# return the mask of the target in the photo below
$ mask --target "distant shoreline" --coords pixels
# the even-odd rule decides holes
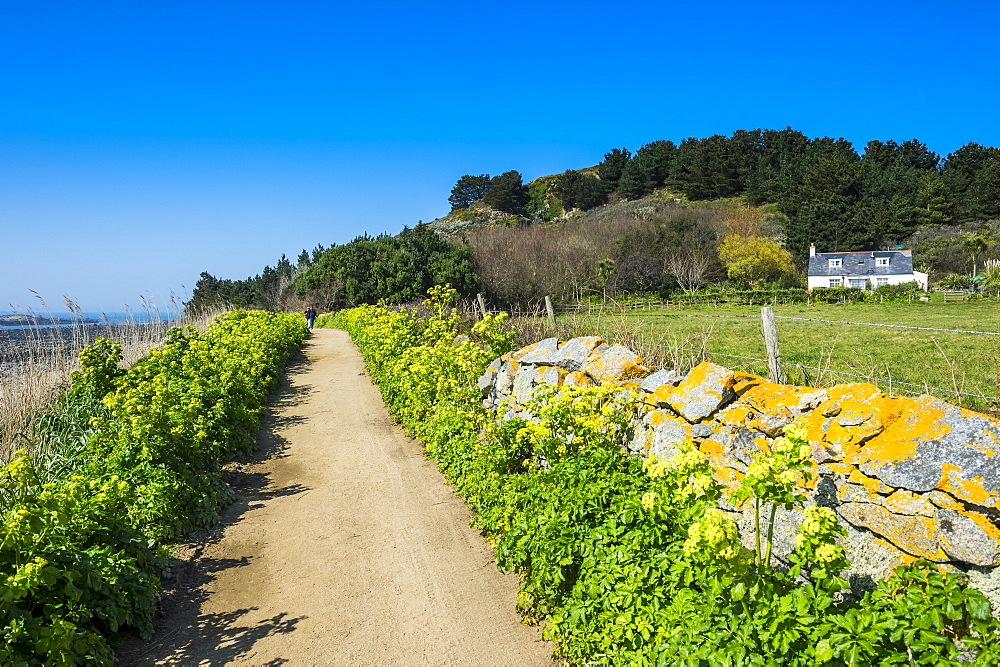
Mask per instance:
[[[96,338],[101,337],[118,340],[129,331],[130,325],[91,322],[83,325],[86,329],[77,329],[71,326],[57,324],[35,327],[31,325],[23,326],[0,326],[0,375],[15,373],[26,359],[33,356],[46,356],[62,351],[74,358],[82,345],[92,343]]]
[[[44,316],[21,314],[13,313],[15,314],[0,314],[0,327],[48,326],[61,325],[88,324],[95,324],[100,323],[96,319],[80,317],[74,318],[48,317]]]

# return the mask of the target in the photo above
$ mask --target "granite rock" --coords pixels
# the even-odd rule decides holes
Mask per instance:
[[[979,522],[967,514],[945,509],[938,509],[934,517],[937,523],[940,546],[952,560],[990,567],[1000,565],[1000,541],[998,541],[998,530],[990,524],[986,518],[979,515]]]
[[[540,341],[529,347],[529,351],[518,359],[519,364],[552,364],[558,358],[559,348],[559,343],[558,339],[553,337]]]
[[[893,487],[922,492],[938,489],[966,502],[996,508],[1000,491],[1000,422],[948,404],[941,400],[925,396],[912,400],[899,419],[878,438],[858,453],[857,465],[859,469]]]
[[[885,539],[900,549],[914,556],[922,557],[938,562],[947,562],[950,558],[941,548],[937,535],[935,519],[926,517],[897,515],[881,505],[861,502],[841,504],[837,509],[839,515],[855,526],[865,528]]]
[[[651,374],[645,378],[640,386],[641,390],[648,393],[652,393],[662,386],[666,385],[675,386],[684,379],[684,375],[675,370],[660,370]]]
[[[732,371],[711,362],[703,362],[691,370],[687,377],[666,397],[667,404],[689,422],[694,423],[704,419],[728,404],[737,397],[733,389],[734,375]]]
[[[604,340],[596,336],[574,338],[561,345],[556,354],[552,355],[550,363],[572,372],[581,370],[589,357],[596,348],[604,344]]]
[[[599,346],[593,350],[579,370],[586,373],[599,383],[606,382],[618,382],[646,377],[649,371],[643,366],[641,357],[625,347],[618,345],[609,346]]]
[[[655,454],[661,458],[672,458],[679,450],[676,444],[692,437],[691,424],[674,416],[670,413],[662,410],[655,410],[646,417],[652,434],[650,444],[650,453]]]

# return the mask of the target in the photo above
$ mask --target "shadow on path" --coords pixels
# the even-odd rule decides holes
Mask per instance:
[[[246,566],[254,559],[251,555],[238,558],[214,558],[201,556],[205,548],[222,540],[227,528],[240,522],[247,513],[273,499],[307,492],[310,488],[296,483],[279,485],[259,465],[265,461],[286,458],[289,443],[281,434],[284,429],[305,421],[303,417],[285,416],[281,413],[305,402],[315,389],[297,380],[309,362],[304,352],[299,350],[293,357],[263,412],[257,449],[238,460],[226,464],[221,472],[221,480],[235,493],[231,504],[223,510],[219,524],[193,533],[186,542],[175,545],[174,554],[163,577],[163,587],[155,620],[155,633],[152,640],[144,641],[134,636],[128,637],[118,652],[119,664],[124,666],[154,664],[161,661],[170,664],[226,664],[253,653],[254,644],[264,637],[291,632],[303,618],[281,613],[248,625],[239,620],[257,607],[249,607],[225,613],[201,614],[200,609],[210,594],[211,585],[221,572]],[[285,660],[278,659],[262,664],[271,665],[285,664]]]

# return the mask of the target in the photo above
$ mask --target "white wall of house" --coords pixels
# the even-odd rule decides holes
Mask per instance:
[[[870,281],[870,290],[883,285],[893,285],[916,281],[925,292],[928,288],[928,274],[915,271],[911,274],[906,274],[871,276],[808,276],[808,289],[838,287],[858,287],[865,289]]]

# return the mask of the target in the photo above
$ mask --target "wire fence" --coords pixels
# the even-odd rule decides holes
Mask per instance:
[[[811,384],[809,374],[817,384],[830,384],[822,379],[843,378],[842,382],[863,381],[880,386],[890,394],[897,392],[908,394],[935,394],[953,398],[954,402],[994,406],[1000,404],[1000,390],[994,395],[973,391],[965,391],[957,381],[953,387],[943,387],[924,382],[907,381],[893,377],[894,373],[886,366],[887,373],[864,372],[867,368],[843,370],[830,366],[825,367],[813,364],[782,360],[780,365],[789,370],[798,370],[803,384]],[[682,344],[676,345],[645,341],[630,331],[610,337],[615,342],[631,348],[650,359],[672,358],[675,364],[684,356],[683,365],[694,364],[701,360],[726,359],[743,362],[743,366],[752,366],[757,374],[768,376],[768,358],[714,350],[707,347],[694,347]],[[774,315],[775,319],[819,324],[874,327],[889,329],[977,336],[1000,336],[1000,332],[938,327],[930,327],[895,324],[886,324]],[[545,318],[544,313],[516,313],[520,317]],[[673,354],[651,354],[653,349],[672,352]],[[759,319],[751,316],[731,316],[740,319]],[[718,320],[717,316],[705,316],[709,319]]]
[[[811,370],[866,380],[873,383],[884,382],[890,386],[899,385],[921,389],[926,393],[933,391],[949,394],[955,394],[995,401],[997,397],[964,392],[922,384],[910,383],[892,379],[851,373],[830,368],[823,368],[794,363],[795,368]],[[635,348],[651,347],[693,353],[709,358],[714,357],[723,357],[750,361],[760,363],[766,366],[769,360],[760,358],[717,352],[709,350],[649,343],[644,341],[615,339],[614,343]],[[984,332],[971,332],[975,333],[986,333]]]
[[[995,395],[962,390],[967,378],[964,369],[960,372],[961,382],[955,379],[954,367],[950,369],[954,386],[950,388],[932,385],[928,382],[905,381],[894,378],[895,373],[886,365],[884,375],[873,368],[870,373],[865,363],[862,368],[851,368],[851,362],[847,363],[848,370],[791,361],[786,358],[780,362],[785,369],[798,371],[804,384],[810,384],[809,374],[819,385],[827,377],[840,377],[854,381],[861,380],[884,387],[892,394],[894,388],[905,393],[935,393],[955,398],[956,402],[963,403],[962,398],[973,399],[972,403],[985,402],[991,406],[1000,405],[1000,379],[996,380],[997,390]],[[684,345],[672,345],[643,341],[644,334],[626,330],[607,337],[615,342],[632,348],[648,359],[672,359],[675,363],[684,357],[683,365],[716,358],[739,360],[746,366],[762,365],[759,375],[768,375],[768,358],[744,355]],[[839,320],[781,315],[774,315],[774,319],[819,324],[867,327],[976,336],[1000,336],[1000,332],[953,328]],[[592,304],[580,303],[554,308],[555,312],[564,316],[595,314],[613,310],[623,315],[629,310],[663,308],[674,305],[668,301],[650,301],[613,304]],[[759,316],[738,314],[704,314],[686,316],[716,321],[723,319],[748,319],[760,320]],[[544,309],[539,308],[532,311],[506,311],[514,318],[543,320],[548,316]],[[983,381],[989,387],[989,380],[972,381],[976,390],[982,392]],[[541,325],[536,333],[550,336],[549,325]],[[673,352],[668,355],[651,353],[653,349]],[[935,338],[931,338],[944,357],[945,353]],[[559,330],[564,334],[571,333],[560,326]],[[914,369],[899,373],[904,377]],[[791,353],[791,359],[804,355]],[[945,360],[950,368],[952,363],[945,355]],[[820,353],[820,363],[824,363]]]
[[[995,332],[968,330],[925,327],[919,327],[906,325],[854,322],[831,320],[826,320],[814,318],[806,318],[774,315],[775,319],[780,319],[817,322],[863,326],[909,329],[918,330],[957,333],[989,335],[1000,335],[1000,332]]]

